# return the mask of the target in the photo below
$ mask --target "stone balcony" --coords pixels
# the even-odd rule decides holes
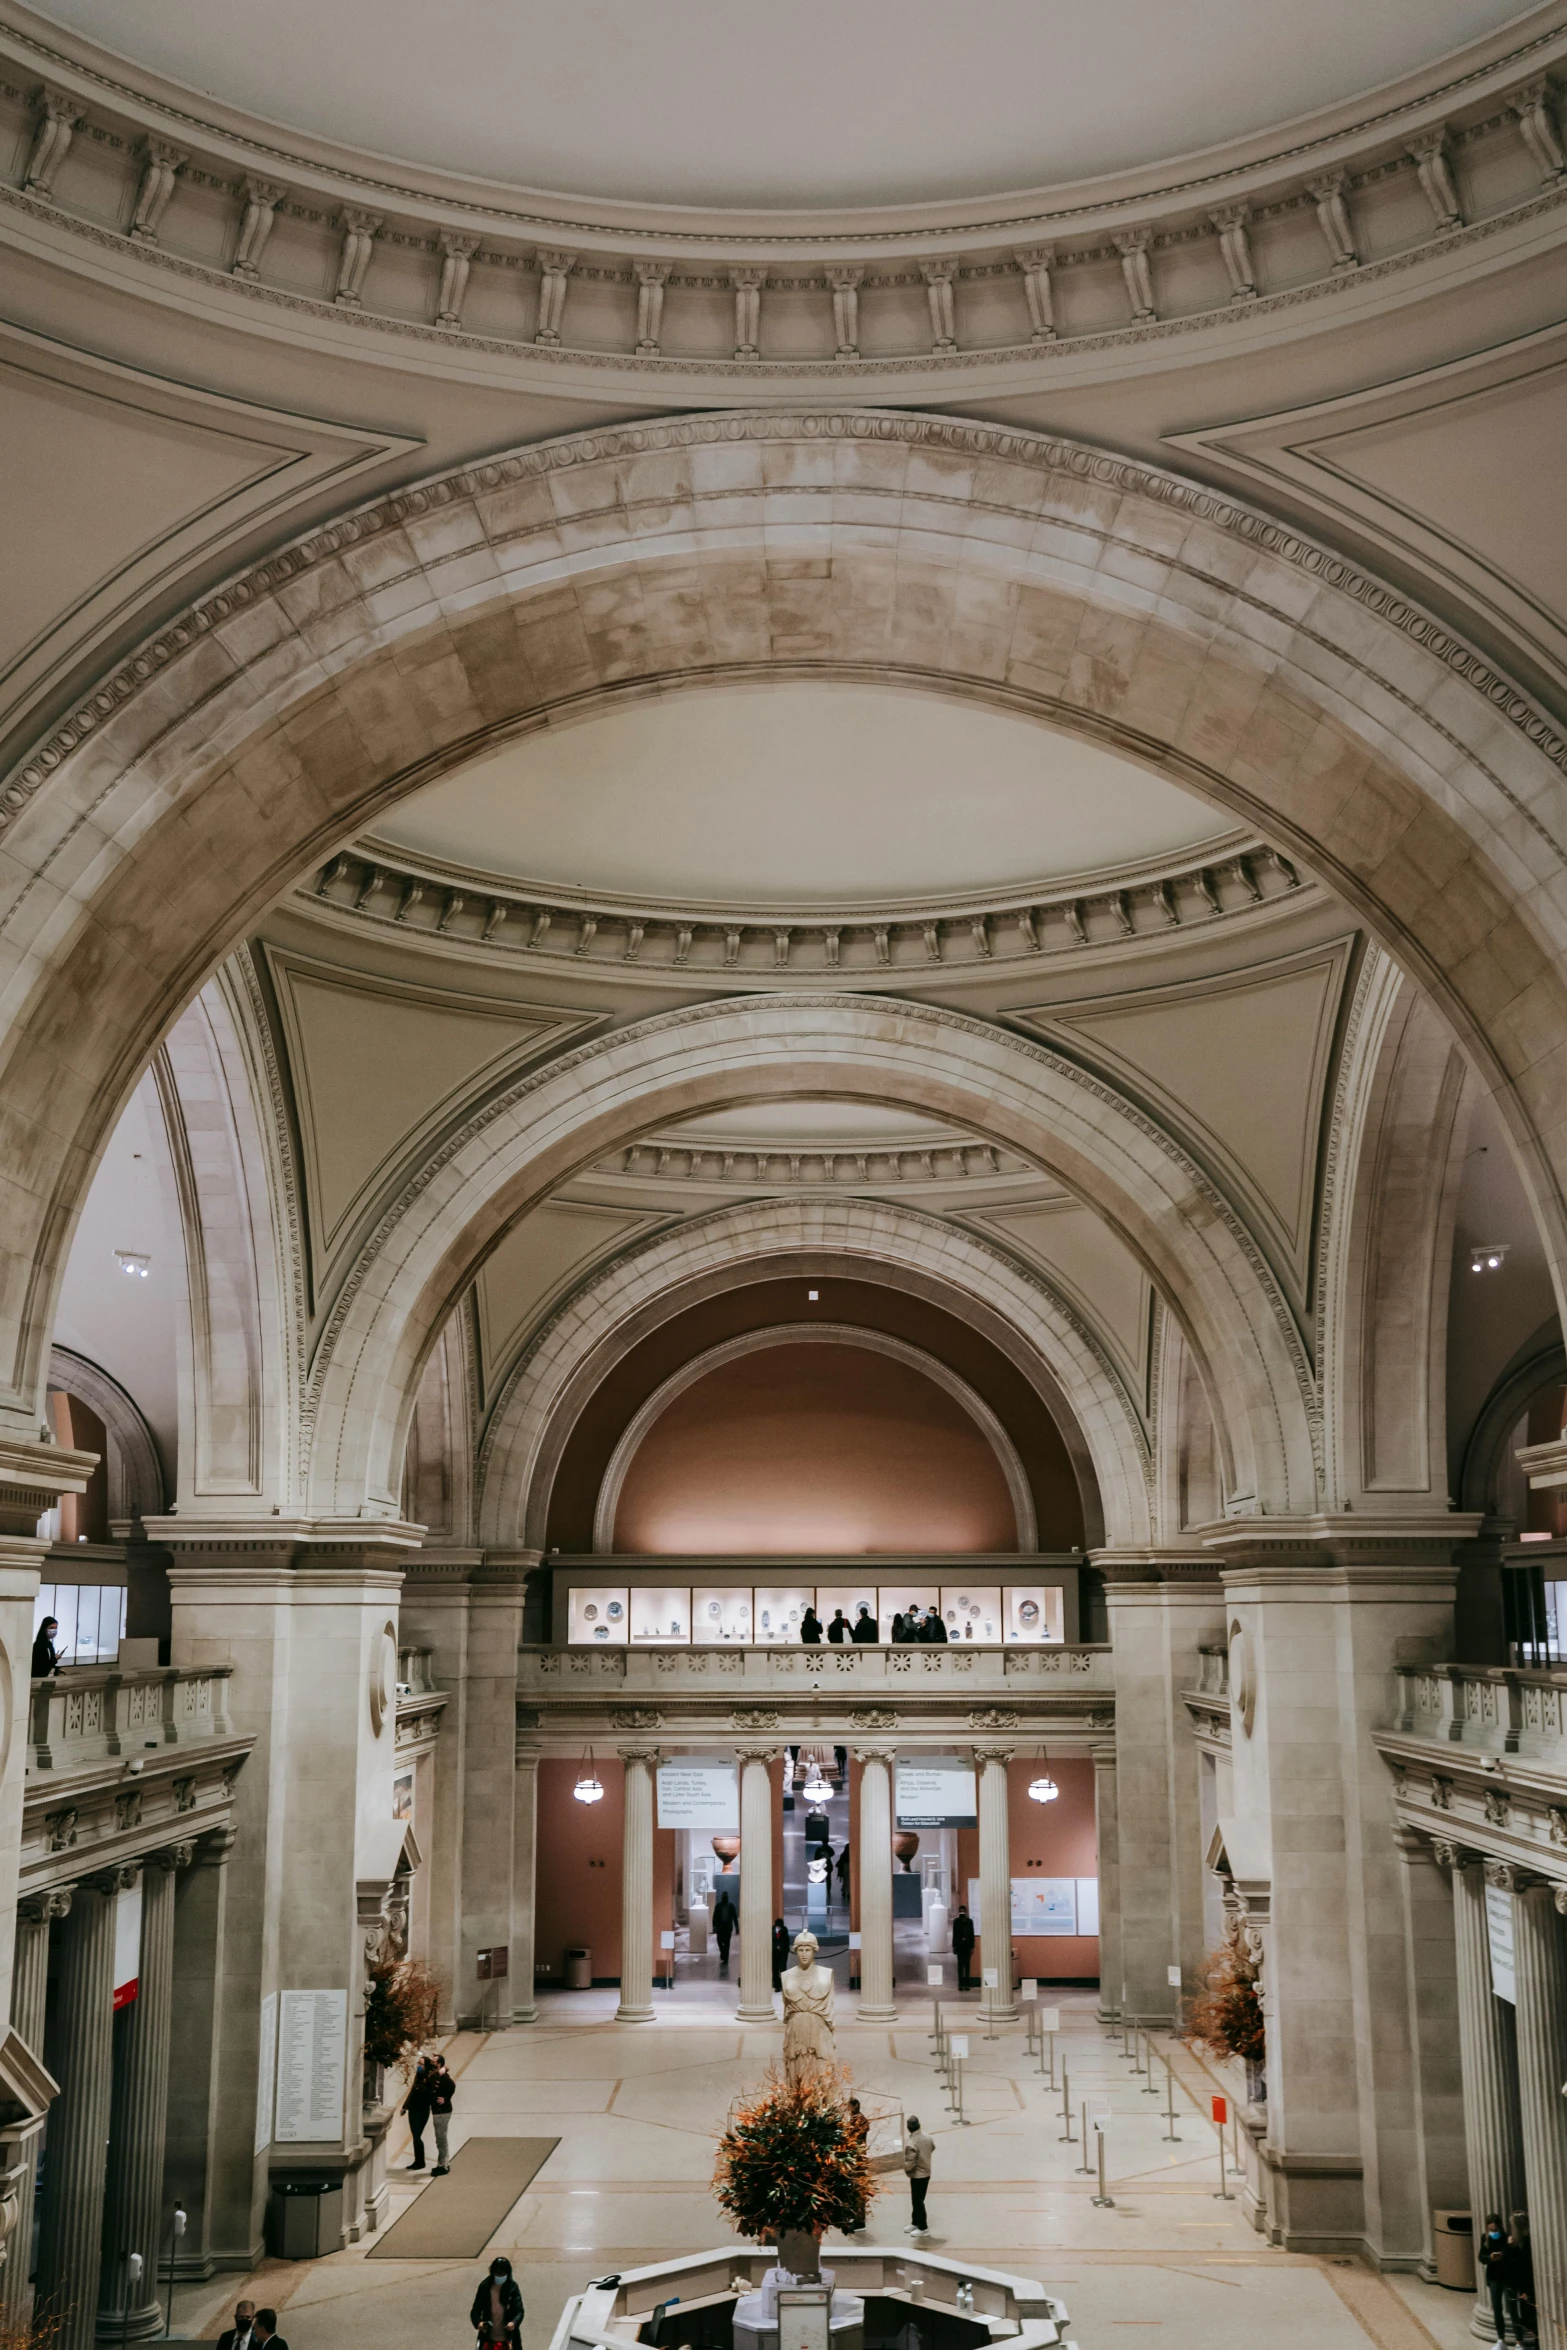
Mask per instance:
[[[30,1684],[27,1775],[94,1769],[115,1758],[144,1756],[146,1751],[229,1737],[226,1697],[230,1666],[129,1668],[101,1667],[72,1668]]]
[[[1398,1695],[1391,1731],[1495,1757],[1512,1755],[1547,1763],[1567,1773],[1567,1671],[1452,1664],[1397,1668]]]

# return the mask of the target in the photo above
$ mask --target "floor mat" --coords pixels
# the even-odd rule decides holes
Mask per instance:
[[[468,2139],[454,2155],[448,2176],[431,2180],[406,2212],[371,2245],[367,2258],[418,2259],[471,2259],[478,2255],[560,2142],[558,2138],[481,2137]]]

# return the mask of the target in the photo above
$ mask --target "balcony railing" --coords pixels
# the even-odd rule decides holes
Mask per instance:
[[[74,1668],[31,1684],[28,1772],[66,1770],[117,1757],[231,1734],[226,1712],[226,1686],[232,1666],[205,1666],[198,1668],[158,1667],[124,1671],[111,1667]]]
[[[1112,1686],[1112,1652],[1108,1646],[966,1647],[843,1646],[833,1647],[739,1647],[644,1649],[525,1647],[519,1654],[519,1692],[540,1695],[597,1690],[645,1693],[707,1690],[803,1695],[813,1687],[829,1691],[964,1691],[1106,1689]]]
[[[1490,1753],[1530,1755],[1567,1765],[1567,1669],[1547,1670],[1444,1664],[1397,1668],[1398,1708],[1393,1727],[1401,1732]]]

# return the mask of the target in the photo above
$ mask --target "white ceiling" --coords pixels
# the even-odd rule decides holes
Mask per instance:
[[[940,0],[610,0],[330,0],[47,0],[41,11],[182,82],[288,125],[416,162],[582,195],[675,204],[827,207],[955,198],[1060,181],[1182,154],[1353,96],[1517,15],[1513,0],[1429,0],[1368,6],[1358,0],[1181,0],[970,0],[961,11]]]
[[[820,1146],[841,1151],[858,1142],[880,1148],[899,1146],[915,1148],[959,1139],[957,1128],[891,1106],[802,1096],[788,1100],[709,1113],[664,1130],[683,1144],[711,1144],[731,1149],[775,1144],[790,1150]]]
[[[1106,750],[1007,714],[906,689],[804,683],[684,692],[521,739],[414,794],[376,825],[379,842],[510,880],[688,905],[885,905],[1028,885],[1185,851],[1235,830],[1221,812]]]

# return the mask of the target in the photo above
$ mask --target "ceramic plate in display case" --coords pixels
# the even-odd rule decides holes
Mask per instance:
[[[750,1587],[711,1586],[694,1588],[692,1594],[692,1641],[693,1645],[750,1644],[753,1638],[752,1592]]]
[[[571,1590],[569,1603],[568,1640],[571,1645],[611,1646],[628,1644],[629,1594],[625,1587],[579,1587]]]
[[[1060,1587],[1006,1587],[1002,1593],[1005,1638],[1008,1643],[1035,1644],[1061,1641],[1063,1637],[1063,1595]]]
[[[1001,1593],[999,1587],[962,1584],[942,1587],[941,1610],[950,1642],[969,1644],[999,1644],[1002,1638]]]
[[[942,1595],[938,1586],[883,1585],[878,1590],[880,1638],[885,1643],[891,1643],[893,1618],[899,1614],[907,1614],[911,1608],[918,1608],[922,1614],[931,1608],[940,1609]]]
[[[636,1645],[688,1645],[691,1637],[691,1593],[689,1587],[646,1587],[632,1589],[630,1595],[630,1642]]]
[[[770,1586],[754,1588],[755,1625],[754,1638],[757,1645],[799,1644],[801,1617],[812,1603],[812,1588],[804,1586]]]

